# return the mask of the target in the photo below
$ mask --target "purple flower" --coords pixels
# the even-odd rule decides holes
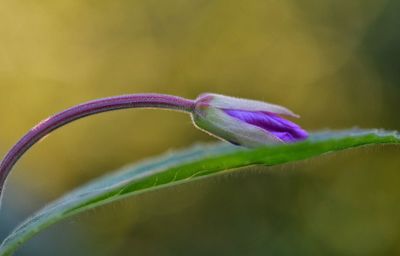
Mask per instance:
[[[258,101],[242,99],[215,94],[204,94],[197,98],[193,114],[193,120],[196,126],[212,135],[228,141],[234,144],[250,147],[272,144],[287,143],[302,141],[308,137],[308,133],[296,124],[281,117],[280,115],[285,115],[295,117],[299,117],[289,110],[281,106]]]
[[[90,115],[113,110],[129,108],[160,108],[187,112],[191,114],[193,121],[196,126],[209,134],[237,145],[248,147],[254,147],[271,144],[301,141],[307,138],[308,133],[295,124],[279,116],[286,115],[294,117],[299,117],[284,107],[263,102],[236,98],[215,94],[202,94],[194,101],[170,95],[154,94],[131,94],[105,98],[87,102],[70,108],[52,116],[41,122],[22,137],[8,152],[0,163],[0,203],[5,182],[12,168],[22,155],[37,142],[56,129],[76,120]]]

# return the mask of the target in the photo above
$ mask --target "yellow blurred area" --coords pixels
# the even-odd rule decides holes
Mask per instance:
[[[192,98],[205,91],[262,100],[286,106],[303,116],[298,122],[307,129],[362,127],[384,127],[386,122],[380,117],[386,110],[385,78],[380,74],[368,53],[360,49],[372,24],[376,23],[389,1],[368,0],[344,1],[289,0],[211,1],[204,0],[190,1],[179,0],[161,1],[152,0],[114,1],[65,0],[57,1],[2,1],[0,8],[0,152],[4,154],[23,134],[42,119],[66,108],[92,99],[120,94],[150,92],[166,93]],[[192,127],[189,117],[183,114],[156,110],[125,110],[94,116],[60,129],[29,151],[11,175],[13,180],[47,200],[57,197],[64,191],[101,174],[127,164],[171,149],[184,147],[198,141],[215,140]]]
[[[323,8],[310,17],[302,8],[302,3],[290,1],[112,1],[43,1],[39,2],[5,1],[0,10],[0,114],[3,120],[0,129],[1,151],[5,152],[21,135],[41,119],[68,107],[94,98],[127,93],[150,92],[170,93],[192,98],[202,92],[215,92],[264,100],[286,105],[303,115],[302,123],[311,128],[341,127],[341,122],[346,125],[371,124],[379,113],[382,102],[380,88],[374,86],[380,79],[355,50],[369,25],[379,13],[385,1],[375,1],[367,6],[360,1],[348,3],[340,21],[346,28],[338,27],[334,20],[322,24],[318,22],[333,8],[341,10],[339,4],[312,3]],[[41,145],[34,148],[23,163],[44,178],[37,183],[53,191],[62,189],[79,177],[93,176],[98,173],[173,147],[180,147],[208,137],[192,129],[186,116],[173,113],[132,110],[90,118],[62,129]],[[364,120],[358,114],[362,108],[367,108],[370,120]],[[339,74],[343,66],[350,66],[353,74]],[[24,180],[32,175],[28,172],[14,172]],[[351,97],[345,94],[349,88],[357,94]],[[374,104],[362,104],[372,100]]]

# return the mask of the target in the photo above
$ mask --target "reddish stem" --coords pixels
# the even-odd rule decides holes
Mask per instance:
[[[193,101],[179,97],[169,95],[157,94],[131,94],[100,99],[87,102],[73,107],[52,116],[42,121],[34,127],[13,146],[5,156],[0,165],[0,205],[1,203],[1,198],[6,179],[8,176],[12,168],[21,156],[38,141],[54,130],[66,124],[83,117],[103,112],[120,109],[133,108],[161,108],[188,112],[192,112],[194,103]]]

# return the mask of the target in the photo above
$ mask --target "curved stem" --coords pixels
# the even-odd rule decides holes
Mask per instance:
[[[6,179],[14,165],[23,154],[39,140],[54,130],[66,124],[83,117],[103,112],[120,109],[131,108],[161,108],[188,112],[192,112],[194,101],[175,96],[159,94],[131,94],[100,99],[87,102],[73,107],[52,116],[44,120],[34,127],[13,146],[6,155],[0,164],[0,205],[2,193]]]

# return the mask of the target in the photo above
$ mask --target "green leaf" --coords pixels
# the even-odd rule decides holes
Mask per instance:
[[[372,144],[400,144],[400,135],[395,132],[389,132],[381,130],[368,130],[352,129],[339,131],[328,131],[312,133],[307,141],[301,143],[280,145],[259,148],[250,150],[222,143],[218,143],[206,145],[200,144],[186,150],[175,152],[170,152],[161,157],[150,159],[95,180],[73,191],[47,206],[25,221],[10,234],[2,243],[0,249],[0,255],[10,255],[20,246],[34,235],[51,225],[77,213],[127,197],[148,191],[187,182],[225,172],[230,171],[236,168],[254,165],[276,165],[305,159],[336,151]]]

